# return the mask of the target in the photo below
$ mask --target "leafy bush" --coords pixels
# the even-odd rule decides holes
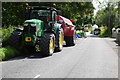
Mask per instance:
[[[0,42],[2,42],[2,44],[3,48],[0,48],[0,60],[5,60],[19,55],[18,51],[14,48],[13,47],[8,45],[9,38],[11,34],[15,29],[14,29],[16,26],[10,26],[7,28],[4,27],[3,29],[0,29]],[[21,26],[19,26],[17,27],[21,28]],[[2,38],[1,39],[1,37],[2,37]]]
[[[2,38],[2,29],[0,27],[0,46],[1,48]]]
[[[14,29],[12,28],[15,26],[10,26],[7,28],[2,29],[2,33],[1,31],[2,35],[2,40],[3,46],[7,45],[7,42],[10,36]]]
[[[2,28],[0,28],[0,37],[2,37]]]
[[[117,29],[118,28],[120,28],[120,25],[117,25],[113,27]]]
[[[106,26],[101,26],[100,29],[101,31],[99,35],[101,37],[108,37],[109,35],[108,31],[108,27]]]
[[[0,48],[0,60],[4,60],[9,59],[13,57],[20,55],[19,54],[17,50],[9,46],[2,48]]]

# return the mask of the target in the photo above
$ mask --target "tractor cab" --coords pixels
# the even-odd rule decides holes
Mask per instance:
[[[44,27],[42,26],[39,27],[38,25],[38,28],[43,27],[43,30],[49,31],[53,31],[53,29],[56,23],[57,23],[56,19],[57,15],[57,10],[55,8],[46,6],[27,6],[26,9],[26,15],[25,13],[26,17],[25,15],[26,20],[27,20],[32,20],[30,21],[28,22],[28,21],[27,22],[28,24],[30,22],[31,23],[30,24],[35,22],[32,22],[31,21],[33,21],[33,19],[36,20],[34,19],[42,21],[44,25]],[[26,23],[26,21],[24,22]]]
[[[26,19],[38,19],[45,22],[45,23],[48,22],[46,23],[52,22],[52,23],[56,22],[57,10],[55,8],[46,6],[28,6],[26,9]]]

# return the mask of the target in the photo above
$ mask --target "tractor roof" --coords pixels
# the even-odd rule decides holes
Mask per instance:
[[[41,9],[42,10],[57,10],[53,7],[45,6],[30,6],[29,5],[30,9],[37,10]]]
[[[29,19],[31,20],[26,20],[25,23],[38,23],[43,22],[43,21],[36,19]]]

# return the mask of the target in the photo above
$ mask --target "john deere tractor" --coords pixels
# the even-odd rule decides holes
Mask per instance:
[[[33,51],[35,48],[35,51],[40,51],[44,56],[48,56],[53,54],[54,50],[61,51],[63,46],[63,30],[61,24],[57,23],[56,19],[57,13],[58,13],[56,9],[52,7],[42,6],[28,6],[26,9],[26,16],[27,14],[26,19],[27,19],[24,23],[23,25],[24,29],[22,30],[18,30],[18,29],[14,31],[10,37],[10,41],[11,41],[10,43],[15,47],[19,46],[19,48],[26,49],[30,51],[31,50]]]

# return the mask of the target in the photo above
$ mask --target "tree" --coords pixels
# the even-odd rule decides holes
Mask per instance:
[[[42,2],[38,3],[34,2],[30,2],[29,5],[37,5],[42,6],[40,5],[44,6],[42,5],[47,6],[51,6],[52,4],[56,4],[56,6],[53,6],[56,8],[60,10],[61,10],[62,14],[61,15],[67,18],[72,19],[76,21],[81,22],[79,24],[85,21],[86,21],[86,16],[87,16],[91,14],[93,14],[93,10],[94,8],[92,3],[90,2],[61,2],[63,3],[55,2]],[[25,19],[24,15],[25,13],[24,14],[25,10],[24,12],[26,6],[24,2],[5,2],[3,3],[2,12],[3,16],[2,21],[3,25],[8,25],[6,26],[11,25],[19,25],[23,23]]]
[[[25,3],[13,2],[3,2],[2,5],[2,24],[7,26],[12,25],[17,25],[22,24],[24,20],[24,15],[23,17],[24,13]]]
[[[101,10],[98,11],[96,16],[95,19],[96,23],[99,25],[103,25],[108,26],[108,32],[110,36],[112,32],[111,32],[113,27],[117,26],[118,24],[119,26],[119,17],[120,19],[119,15],[120,15],[119,11],[119,7],[116,8],[117,5],[115,5],[119,3],[108,2],[106,7],[101,9]]]

